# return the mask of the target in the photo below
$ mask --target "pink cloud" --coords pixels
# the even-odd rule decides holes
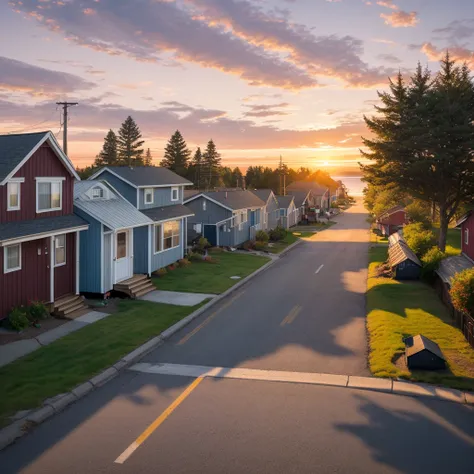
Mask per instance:
[[[413,27],[420,22],[417,16],[417,12],[394,11],[393,13],[389,14],[383,14],[379,15],[385,20],[385,24],[389,25],[396,28],[403,27]]]

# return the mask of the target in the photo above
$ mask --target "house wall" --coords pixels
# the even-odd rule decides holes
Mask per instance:
[[[149,250],[148,239],[149,226],[144,226],[133,229],[133,247],[134,245],[133,254],[134,258],[133,262],[134,268],[133,270],[135,274],[143,274],[148,273],[148,254]],[[152,236],[153,239],[153,233]]]
[[[462,252],[468,257],[472,260],[474,260],[474,214],[470,214],[472,215],[462,224]],[[468,229],[469,233],[469,237],[468,244],[465,244],[465,230]]]
[[[152,272],[171,264],[183,258],[185,245],[184,239],[185,229],[185,219],[180,219],[181,222],[180,227],[181,236],[180,241],[180,246],[175,248],[162,251],[156,254],[152,253],[151,262],[151,270]]]
[[[102,293],[101,271],[102,257],[101,252],[102,224],[88,214],[75,207],[74,210],[77,215],[85,220],[89,223],[89,229],[80,233],[80,275],[79,288],[80,292]]]
[[[97,179],[106,181],[110,183],[121,195],[135,206],[137,206],[137,188],[135,188],[126,183],[108,171],[106,170],[98,176]]]
[[[152,204],[145,204],[144,199],[145,188],[139,188],[139,205],[138,209],[148,209],[158,207],[168,206],[178,204],[182,204],[184,195],[184,186],[171,186],[169,187],[157,188],[153,188],[154,192],[154,199]],[[179,187],[179,200],[175,201],[171,201],[172,187]]]
[[[66,264],[54,268],[54,295],[55,301],[63,296],[76,293],[76,287],[75,283],[76,277],[76,232],[66,234]]]
[[[420,267],[413,262],[409,260],[405,260],[396,266],[395,272],[395,276],[397,280],[411,280],[418,279],[421,271]]]
[[[21,305],[26,305],[33,301],[41,301],[50,303],[50,238],[45,238],[21,243],[21,251],[22,269],[4,274],[3,270],[4,266],[4,249],[0,247],[0,319],[7,317],[12,308]]]
[[[247,210],[247,222],[242,224],[242,228],[240,231],[238,225],[234,227],[232,232],[233,236],[232,246],[238,246],[242,244],[250,239],[250,229],[251,225],[250,218],[250,212],[251,211]]]
[[[203,210],[203,201],[205,200],[202,196],[198,198],[190,201],[185,204],[188,208],[192,210],[195,215],[188,218],[188,227],[192,228],[193,224],[198,223],[214,224],[229,218],[232,217],[232,212],[211,201],[206,199],[206,210]]]
[[[385,225],[396,226],[400,226],[406,223],[406,213],[404,210],[400,210],[395,212],[389,216],[380,220],[380,223]]]
[[[278,216],[277,216],[275,211],[280,208],[278,204],[272,195],[265,207],[264,212],[266,212],[267,216],[267,223],[264,230],[268,230],[273,229],[277,227],[278,220]],[[263,224],[263,220],[262,218],[262,222]]]
[[[52,217],[71,214],[73,211],[73,194],[74,178],[67,169],[49,145],[45,143],[36,151],[26,163],[22,166],[14,176],[14,178],[24,178],[25,182],[20,184],[20,210],[16,211],[7,211],[7,184],[0,186],[0,223],[48,217]],[[51,212],[36,213],[36,177],[64,177],[65,179],[62,184],[62,210]]]

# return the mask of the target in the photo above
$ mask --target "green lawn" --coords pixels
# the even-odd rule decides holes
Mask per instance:
[[[462,333],[452,322],[447,310],[431,287],[421,282],[400,282],[388,278],[378,277],[376,270],[379,264],[386,260],[387,248],[377,247],[370,250],[370,258],[367,300],[367,324],[370,340],[370,353],[369,357],[370,369],[374,375],[382,377],[397,377],[449,386],[462,389],[474,390],[474,349],[469,346]],[[404,352],[403,338],[410,335],[415,335],[420,333],[437,342],[448,360],[449,370],[441,372],[409,372],[406,368],[395,365],[394,360]]]
[[[450,256],[457,255],[461,254],[461,230],[453,228],[449,228],[447,233],[446,248],[446,254]],[[435,224],[433,230],[435,234],[437,240],[439,233],[439,224]]]
[[[45,399],[67,391],[82,383],[117,361],[122,357],[189,314],[197,308],[167,305],[141,301],[124,300],[120,302],[117,313],[66,336],[0,369],[0,426],[9,422],[8,418],[19,410],[35,408]]]
[[[217,294],[222,293],[239,281],[229,278],[232,276],[246,277],[262,266],[270,260],[268,257],[264,257],[227,252],[211,252],[210,254],[216,261],[216,263],[200,262],[192,262],[192,264],[186,267],[181,267],[169,272],[162,277],[153,277],[153,281],[158,290],[162,290]]]

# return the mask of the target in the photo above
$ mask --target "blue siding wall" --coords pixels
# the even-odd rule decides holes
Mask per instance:
[[[137,189],[129,185],[106,170],[96,179],[104,180],[110,183],[121,195],[135,206],[137,205]]]
[[[74,212],[88,222],[90,226],[87,231],[82,231],[80,235],[80,277],[79,288],[80,292],[101,293],[101,264],[102,260],[101,251],[101,238],[102,240],[101,224],[96,220],[81,210],[74,206]]]
[[[205,223],[214,224],[218,222],[222,221],[228,218],[232,217],[232,212],[206,199],[206,211],[203,210],[203,204],[204,198],[200,197],[185,204],[185,205],[192,210],[195,215],[188,218],[188,226],[197,223]]]
[[[140,187],[139,192],[139,209],[145,209],[172,205],[179,204],[183,204],[184,186],[169,186],[171,187],[157,188],[153,188],[154,192],[154,200],[152,204],[145,204],[144,199],[144,195],[145,189]],[[171,201],[171,191],[172,187],[179,187],[179,201]]]
[[[143,274],[148,273],[148,230],[149,226],[145,226],[141,227],[138,227],[133,230],[133,242],[134,250],[133,248],[134,256],[134,267],[133,271],[137,274]]]
[[[232,233],[233,237],[233,241],[232,245],[234,246],[238,246],[249,240],[250,236],[250,211],[247,211],[247,222],[243,223],[242,226],[242,230],[239,230],[239,226],[238,225],[233,228],[233,232]]]
[[[171,264],[177,261],[183,257],[184,253],[185,244],[184,239],[184,231],[185,223],[184,219],[181,219],[180,230],[180,246],[172,249],[165,250],[156,254],[152,250],[151,265],[151,270],[152,272]]]
[[[269,201],[264,210],[268,215],[267,218],[267,223],[264,230],[268,230],[273,229],[277,227],[278,219],[278,217],[275,212],[279,207],[279,206],[274,198],[273,200],[273,196]],[[263,218],[262,220],[262,225],[263,223]]]

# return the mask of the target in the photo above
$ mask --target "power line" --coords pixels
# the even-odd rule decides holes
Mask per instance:
[[[7,135],[12,134],[20,133],[28,130],[32,130],[39,127],[41,125],[50,121],[53,115],[57,110],[57,106],[55,111],[54,109],[53,111],[48,118],[42,121],[24,128],[7,132],[6,133]]]

